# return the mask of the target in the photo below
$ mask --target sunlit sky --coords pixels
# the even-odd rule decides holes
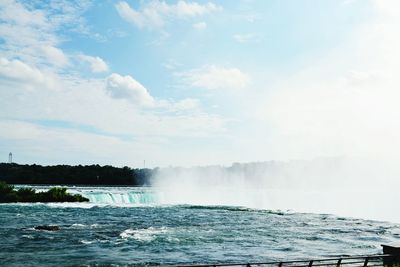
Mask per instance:
[[[0,161],[7,162],[9,152],[13,152],[15,162],[45,164],[93,164],[142,167],[145,159],[147,167],[206,165],[256,161],[302,159],[332,156],[397,156],[400,149],[398,138],[400,134],[400,23],[399,1],[364,1],[360,0],[308,1],[239,0],[234,1],[25,1],[0,0]]]

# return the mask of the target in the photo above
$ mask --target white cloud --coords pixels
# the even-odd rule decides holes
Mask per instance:
[[[222,8],[210,2],[209,3],[202,5],[195,2],[188,2],[181,0],[175,5],[171,5],[169,6],[169,10],[168,12],[178,16],[179,17],[191,17],[203,15],[207,13],[213,12],[218,10]]]
[[[46,54],[43,58],[44,47],[51,47],[56,45],[59,41],[57,37],[52,33],[53,27],[49,22],[44,12],[40,10],[29,10],[20,3],[13,1],[2,1],[0,4],[0,35],[4,42],[1,46],[0,50],[6,53],[8,58],[18,57],[24,61],[31,63],[38,63],[47,60]]]
[[[68,65],[69,61],[68,57],[66,56],[62,50],[53,46],[46,46],[41,48],[44,54],[47,58],[47,62],[52,65],[58,66],[59,67],[63,67],[67,65]]]
[[[170,59],[168,60],[161,65],[168,70],[174,70],[180,67],[182,67],[182,63],[179,62],[173,59]]]
[[[43,27],[47,28],[48,26],[47,19],[44,12],[40,10],[29,10],[25,8],[22,4],[16,1],[10,0],[5,0],[0,3],[1,21],[8,21],[14,23],[12,24],[21,25],[25,25],[33,27]]]
[[[109,69],[108,65],[106,63],[102,58],[98,57],[94,57],[86,55],[80,55],[79,58],[83,61],[89,64],[92,71],[93,72],[97,73],[102,72],[107,72]]]
[[[240,89],[244,88],[248,86],[250,82],[250,77],[237,68],[229,68],[219,67],[213,65],[209,66],[205,66],[200,68],[177,74],[183,81],[187,85],[193,87],[208,89],[212,90],[221,89]]]
[[[106,81],[101,79],[91,80],[78,79],[72,80],[64,78],[56,82],[58,90],[49,90],[44,87],[39,90],[18,90],[23,86],[23,80],[11,87],[0,80],[0,105],[2,109],[0,116],[0,121],[5,120],[39,121],[43,120],[68,122],[77,125],[85,125],[111,135],[136,136],[151,136],[163,139],[171,137],[185,137],[210,136],[214,133],[223,132],[224,119],[219,116],[201,111],[199,104],[195,99],[185,99],[175,102],[155,99],[149,95],[142,85],[129,76],[113,74]],[[166,105],[158,106],[158,101],[165,101]],[[150,103],[149,109],[142,109],[143,105]],[[124,98],[128,101],[118,101]],[[27,85],[31,81],[24,81]]]
[[[249,33],[247,34],[237,34],[233,35],[234,40],[240,43],[258,42],[259,40],[259,35],[254,33]]]
[[[127,21],[135,25],[139,28],[162,28],[166,21],[178,18],[189,18],[201,16],[222,9],[221,7],[211,3],[207,3],[203,5],[195,2],[187,2],[182,0],[174,4],[168,4],[163,1],[151,1],[139,10],[136,10],[130,6],[127,2],[123,1],[119,2],[115,6],[120,16]]]
[[[118,74],[114,73],[107,78],[107,83],[106,90],[113,98],[126,99],[132,102],[137,105],[142,106],[152,106],[154,103],[154,99],[148,92],[146,88],[137,81],[130,76],[122,76]]]
[[[60,68],[67,67],[69,62],[68,55],[59,47],[63,40],[57,33],[61,30],[68,30],[82,32],[87,31],[82,15],[89,5],[86,1],[54,3],[48,4],[43,3],[42,9],[35,9],[32,5],[27,2],[23,3],[11,0],[0,1],[0,35],[3,42],[0,47],[0,51],[4,57],[11,59],[16,58],[24,62],[37,67]]]
[[[197,159],[190,157],[193,148],[200,153],[206,154],[204,145],[200,145],[199,139],[217,138],[225,134],[226,120],[220,116],[201,111],[200,107],[196,107],[196,100],[185,99],[177,102],[171,101],[164,107],[155,106],[150,109],[143,109],[129,101],[120,101],[111,97],[103,89],[105,81],[100,79],[92,80],[81,79],[71,80],[65,78],[57,84],[60,90],[47,90],[43,88],[39,90],[18,90],[16,86],[22,86],[18,84],[11,87],[0,81],[0,140],[6,140],[7,146],[6,150],[14,151],[21,162],[27,162],[47,164],[65,163],[82,164],[87,163],[110,164],[135,166],[137,159],[149,158],[149,166],[176,164],[195,164]],[[189,146],[181,145],[173,140],[184,140],[193,144]],[[128,86],[120,82],[120,87]],[[128,83],[131,83],[130,79],[126,79]],[[43,120],[47,124],[40,124]]]
[[[199,100],[200,99],[190,98],[185,98],[177,101],[169,99],[155,99],[154,105],[153,108],[155,109],[162,110],[167,113],[180,114],[184,113],[187,114],[194,114],[197,112],[201,111],[201,104]]]
[[[194,109],[198,107],[199,107],[199,101],[200,100],[191,98],[188,98],[181,100],[177,102],[174,104],[174,108],[178,109],[179,110],[187,110]]]
[[[198,22],[200,23],[196,23],[192,24],[193,28],[199,30],[203,30],[207,28],[207,24],[204,22]]]
[[[145,20],[144,16],[129,6],[129,4],[125,2],[121,2],[117,3],[115,7],[116,7],[117,11],[121,17],[127,21],[136,25],[140,28],[143,28],[145,25]]]
[[[25,88],[29,88],[31,89],[37,87],[51,87],[54,82],[53,82],[52,78],[42,72],[38,69],[30,66],[18,60],[13,60],[11,61],[4,58],[0,58],[0,83],[7,83],[18,84]]]

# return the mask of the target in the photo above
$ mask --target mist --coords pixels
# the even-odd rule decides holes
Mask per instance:
[[[236,137],[225,154],[236,155],[244,163],[243,157],[279,160],[244,164],[234,164],[229,167],[166,168],[160,170],[153,182],[163,202],[167,204],[230,205],[254,208],[289,210],[297,212],[329,213],[345,216],[400,222],[400,215],[397,211],[400,195],[397,191],[400,186],[400,167],[398,163],[400,156],[400,90],[400,79],[398,73],[400,66],[398,1],[371,1],[372,19],[367,23],[361,23],[339,44],[323,52],[316,58],[309,57],[293,71],[281,74],[273,84],[266,82],[254,84],[254,89],[241,97],[243,104],[239,110],[254,121],[254,125],[244,119],[241,127],[229,133]],[[240,136],[235,136],[239,132],[246,132]]]
[[[302,60],[287,70],[269,76],[272,70],[265,66],[257,66],[260,80],[254,79],[250,87],[238,92],[237,115],[232,120],[238,122],[235,128],[227,128],[226,146],[220,148],[217,144],[204,154],[200,149],[182,153],[187,158],[200,157],[215,160],[215,165],[232,158],[231,162],[249,162],[269,159],[273,161],[236,164],[226,167],[215,166],[186,168],[161,168],[153,182],[161,201],[166,204],[231,205],[263,209],[276,209],[300,212],[330,213],[339,215],[400,222],[400,216],[396,211],[396,205],[399,201],[397,190],[400,186],[400,167],[398,163],[400,156],[400,90],[400,79],[398,73],[400,66],[399,3],[395,1],[371,1],[368,19],[351,27],[351,32],[333,46],[323,47],[322,52],[305,54]],[[231,98],[225,97],[224,101],[229,102]]]
[[[312,160],[282,161],[273,161],[241,164],[235,163],[228,167],[216,166],[185,168],[169,168],[159,169],[152,182],[161,204],[175,204],[239,206],[257,209],[278,210],[294,212],[326,213],[335,215],[385,221],[400,222],[400,216],[396,211],[400,198],[396,191],[396,182],[399,172],[396,166],[375,160],[338,157],[336,158],[320,158]]]

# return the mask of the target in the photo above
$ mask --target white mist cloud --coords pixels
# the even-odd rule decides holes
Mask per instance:
[[[185,84],[192,87],[202,88],[212,90],[227,89],[225,90],[238,89],[242,89],[248,86],[251,80],[249,76],[237,68],[229,68],[219,67],[212,65],[210,66],[206,66],[196,69],[191,70],[177,74],[178,78],[179,76]]]
[[[400,104],[400,77],[398,73],[400,66],[400,37],[398,33],[400,25],[400,11],[398,1],[373,1],[373,15],[367,22],[358,24],[350,34],[336,46],[313,58],[309,57],[294,71],[286,72],[266,87],[259,83],[260,87],[247,93],[243,99],[250,98],[253,93],[257,97],[242,111],[250,113],[255,109],[253,122],[239,126],[239,131],[245,131],[246,145],[241,149],[243,153],[257,154],[256,158],[263,158],[304,159],[339,156],[340,162],[328,158],[325,165],[319,160],[283,162],[271,161],[271,166],[268,170],[253,165],[243,166],[243,170],[222,170],[218,167],[162,170],[156,180],[161,201],[174,204],[223,205],[235,205],[266,209],[289,209],[302,212],[332,213],[341,215],[399,222],[400,216],[395,211],[400,200],[398,192],[400,171],[398,164],[400,153]],[[237,146],[243,141],[240,135],[231,143]],[[202,75],[192,75],[188,81],[196,81]]]
[[[396,167],[383,161],[343,158],[321,158],[313,160],[277,161],[259,162],[244,164],[236,163],[228,167],[216,166],[183,168],[177,167],[158,169],[152,183],[161,204],[183,204],[220,206],[220,205],[245,207],[259,209],[277,210],[320,213],[362,218],[400,222],[400,216],[393,211],[400,198],[396,191],[388,188],[396,187],[396,180],[400,172]],[[384,187],[377,187],[376,183],[366,183],[377,178]]]
[[[400,142],[397,137],[400,133],[400,125],[398,117],[400,107],[395,100],[400,98],[399,88],[400,79],[397,73],[400,66],[400,61],[398,28],[400,24],[399,13],[394,5],[390,8],[386,8],[387,1],[377,1],[374,7],[374,16],[369,20],[356,26],[346,40],[322,54],[319,58],[309,58],[296,71],[282,77],[275,83],[266,88],[260,86],[258,96],[249,109],[254,108],[254,114],[260,130],[268,133],[268,141],[261,142],[265,151],[270,151],[272,158],[286,159],[344,155],[349,156],[394,159],[400,155]]]
[[[127,21],[135,25],[139,28],[162,28],[167,20],[196,17],[220,10],[222,8],[212,3],[200,4],[196,2],[187,2],[182,0],[174,4],[168,4],[163,1],[152,1],[143,6],[140,10],[136,10],[130,6],[127,2],[123,1],[119,2],[115,6],[120,16]]]

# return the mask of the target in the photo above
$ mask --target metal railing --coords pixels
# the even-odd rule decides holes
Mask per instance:
[[[390,254],[376,254],[378,255],[360,256],[339,257],[333,258],[328,258],[308,260],[279,261],[269,262],[259,262],[237,263],[206,264],[197,264],[189,265],[185,264],[179,265],[171,265],[168,267],[226,267],[233,266],[254,267],[258,266],[285,267],[320,267],[324,266],[331,267],[371,267],[388,266],[393,264],[394,255]]]

